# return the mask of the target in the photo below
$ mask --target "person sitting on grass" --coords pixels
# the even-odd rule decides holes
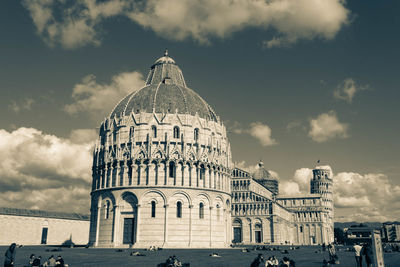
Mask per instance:
[[[211,257],[221,257],[219,254],[214,252],[215,253],[210,254]]]
[[[138,251],[134,251],[132,252],[131,252],[130,256],[146,256],[146,255],[141,253]]]
[[[265,263],[265,267],[273,267],[273,259],[271,255],[266,261]]]
[[[290,259],[286,257],[285,256],[282,260],[281,265],[279,266],[284,267],[290,267]]]
[[[63,259],[60,254],[57,258],[55,267],[65,267],[65,264]]]
[[[43,265],[43,267],[55,267],[56,265],[56,261],[54,257],[54,255],[51,255],[48,259]]]
[[[251,264],[251,266],[249,267],[259,267],[263,266],[264,258],[263,259],[262,254],[258,254],[258,255]]]
[[[31,267],[34,259],[35,259],[35,254],[31,254],[29,258],[28,262],[25,266],[24,264],[24,267]]]

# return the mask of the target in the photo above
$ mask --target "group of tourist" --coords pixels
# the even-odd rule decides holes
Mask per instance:
[[[182,267],[182,262],[174,255],[172,256],[171,256],[166,260],[165,265],[167,267]]]
[[[60,254],[57,258],[57,259],[52,255],[44,262],[42,264],[42,257],[40,256],[36,256],[35,254],[31,254],[29,258],[28,263],[24,266],[27,267],[64,267],[68,266],[64,263],[64,261]],[[18,247],[16,243],[12,243],[7,250],[5,254],[4,267],[11,267],[15,266],[16,247],[17,248]]]
[[[368,267],[372,266],[373,252],[370,243],[366,243],[364,244],[360,243],[356,243],[353,247],[355,252],[355,256],[356,264],[357,267],[362,267],[363,259],[364,258],[365,258],[366,266]]]
[[[283,257],[281,261],[279,263],[279,261],[275,256],[271,256],[267,259],[264,259],[263,255],[262,254],[258,254],[258,255],[251,264],[250,267],[295,267],[295,262],[287,257]]]

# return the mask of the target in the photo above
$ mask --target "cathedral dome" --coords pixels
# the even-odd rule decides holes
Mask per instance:
[[[261,160],[258,164],[258,168],[256,170],[253,174],[254,179],[257,180],[277,180],[277,177],[276,177],[270,172],[264,168],[264,164]]]
[[[202,118],[218,122],[218,117],[211,107],[195,92],[191,89],[187,87],[181,70],[172,58],[168,56],[167,50],[163,57],[159,58],[151,67],[146,81],[146,85],[140,89],[131,93],[122,99],[114,108],[110,115],[111,119],[115,116],[120,117],[128,115],[131,113],[138,113],[142,112],[149,113],[172,113],[197,115]]]

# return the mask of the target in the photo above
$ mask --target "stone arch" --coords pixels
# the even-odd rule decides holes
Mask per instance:
[[[212,201],[210,197],[207,193],[200,193],[196,195],[195,200],[199,199],[200,198],[202,197],[200,196],[204,196],[207,200],[209,202],[205,204],[208,204],[210,206],[212,205]]]
[[[114,195],[110,191],[106,191],[101,194],[101,196],[99,196],[99,200],[100,206],[103,204],[106,199],[109,199],[111,202],[112,206],[115,206],[116,204],[116,200]]]
[[[146,200],[146,196],[152,193],[159,195],[162,199],[163,201],[163,205],[167,204],[167,198],[164,193],[159,190],[154,189],[150,189],[150,190],[145,191],[141,196],[140,204],[145,204],[144,201]],[[157,200],[156,202],[158,202]]]
[[[184,191],[180,190],[175,192],[174,192],[169,199],[168,202],[172,202],[170,201],[173,200],[177,195],[181,195],[184,196],[184,197],[187,201],[188,205],[192,205],[192,200],[190,196]],[[183,200],[182,198],[181,200]]]
[[[132,208],[133,211],[135,209],[137,204],[139,204],[139,201],[137,196],[133,193],[129,191],[125,191],[127,192],[123,192],[119,198],[118,197],[117,205],[123,207],[123,209],[129,209],[130,207],[123,204],[129,204]]]

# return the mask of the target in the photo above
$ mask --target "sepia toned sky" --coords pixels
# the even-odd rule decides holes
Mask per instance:
[[[234,160],[238,166],[252,171],[260,158],[268,169],[278,173],[281,194],[298,194],[308,192],[310,175],[318,160],[332,168],[335,185],[335,221],[377,221],[400,220],[400,110],[399,103],[400,22],[398,1],[284,0],[263,1],[165,0],[136,1],[130,0],[95,1],[32,0],[18,1],[5,0],[0,6],[0,206],[54,210],[89,213],[91,150],[96,137],[96,128],[120,98],[142,86],[150,66],[167,49],[182,70],[188,86],[196,91],[211,105],[227,126]]]

